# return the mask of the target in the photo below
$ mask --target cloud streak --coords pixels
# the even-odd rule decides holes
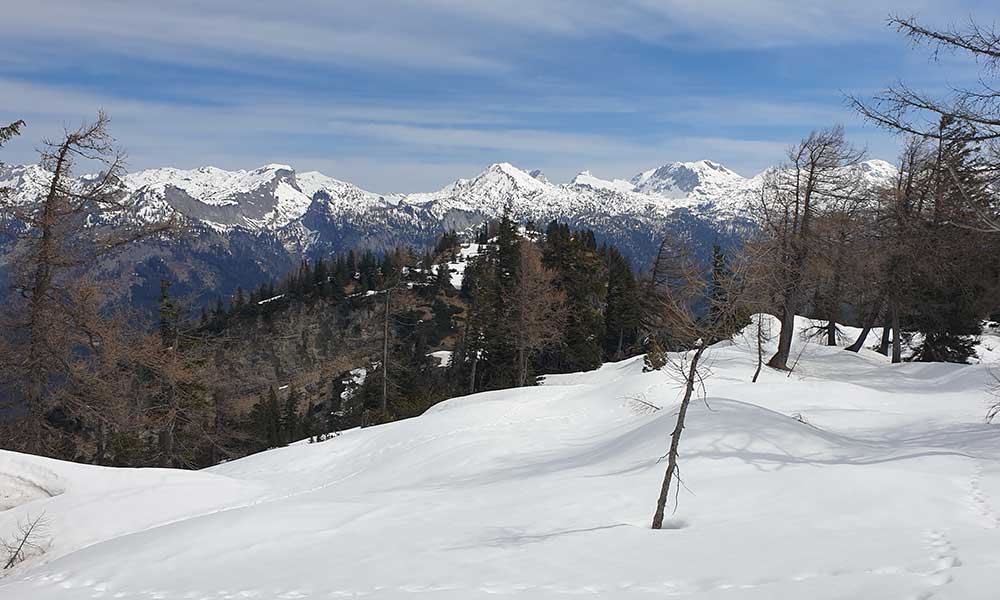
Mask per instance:
[[[503,3],[463,0],[375,0],[363,3],[296,0],[280,3],[178,0],[158,4],[104,0],[35,0],[11,4],[0,21],[0,120],[26,118],[30,128],[0,155],[7,162],[31,162],[39,141],[106,108],[114,119],[114,132],[131,153],[133,167],[214,165],[226,168],[248,168],[268,162],[289,162],[301,169],[319,169],[377,191],[431,189],[499,160],[546,170],[554,180],[565,180],[586,167],[605,177],[623,177],[667,161],[710,158],[748,175],[780,160],[785,146],[811,129],[842,121],[887,158],[895,151],[884,135],[865,129],[843,105],[842,89],[869,90],[905,74],[929,79],[926,61],[917,64],[882,24],[889,11],[918,12],[932,22],[946,18],[945,8],[928,0],[871,2],[691,0],[512,0]],[[882,44],[877,55],[866,44]]]

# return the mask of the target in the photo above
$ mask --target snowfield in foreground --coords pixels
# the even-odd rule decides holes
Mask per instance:
[[[0,536],[11,533],[19,519],[45,512],[52,538],[50,550],[0,577],[0,598],[7,600],[110,598],[163,599],[413,597],[460,599],[517,595],[528,599],[583,595],[605,598],[998,598],[1000,563],[1000,426],[987,424],[989,365],[891,364],[870,350],[857,354],[809,344],[792,376],[765,370],[757,384],[749,384],[756,358],[748,337],[711,349],[707,401],[693,404],[682,442],[680,504],[663,531],[648,528],[665,465],[661,462],[674,422],[679,386],[666,372],[643,374],[641,357],[605,366],[594,372],[549,377],[541,387],[485,393],[444,402],[419,418],[342,434],[325,442],[272,450],[200,472],[97,468],[0,451]]]

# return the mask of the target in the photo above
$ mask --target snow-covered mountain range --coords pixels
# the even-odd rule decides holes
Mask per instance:
[[[459,179],[439,190],[428,193],[380,195],[314,171],[298,173],[289,165],[271,164],[252,170],[228,171],[209,166],[195,169],[158,168],[129,173],[122,181],[122,188],[139,217],[151,221],[175,214],[220,231],[235,229],[277,232],[301,222],[310,210],[320,211],[329,216],[356,216],[387,209],[423,211],[443,221],[456,212],[498,216],[505,208],[521,218],[566,218],[585,213],[667,215],[680,208],[731,215],[739,211],[744,193],[759,184],[759,177],[745,178],[717,163],[702,160],[694,162],[673,163],[639,173],[629,179],[601,179],[584,170],[566,184],[553,184],[539,171],[527,172],[508,163],[494,163],[472,179]],[[0,187],[11,188],[14,201],[23,205],[36,201],[46,188],[50,175],[38,165],[0,166]]]
[[[506,163],[493,164],[471,179],[459,179],[435,192],[380,195],[315,171],[298,173],[289,165],[271,164],[252,170],[228,171],[209,166],[195,169],[158,168],[130,173],[120,181],[128,218],[150,223],[177,215],[194,238],[172,244],[157,241],[158,252],[139,252],[137,273],[143,272],[142,263],[158,257],[168,271],[186,270],[184,281],[193,276],[213,292],[227,293],[236,285],[251,285],[261,279],[275,276],[304,256],[317,256],[362,247],[379,249],[400,244],[426,246],[447,229],[464,230],[509,211],[514,218],[543,226],[552,219],[595,231],[598,238],[619,246],[641,268],[648,263],[664,231],[683,229],[706,250],[712,243],[730,244],[749,226],[743,208],[762,181],[763,174],[746,178],[713,161],[669,163],[624,179],[602,179],[584,170],[567,183],[553,184],[539,171],[527,171]],[[36,165],[0,167],[0,187],[10,188],[9,200],[24,206],[36,202],[45,191],[51,174]],[[865,163],[866,174],[876,183],[892,176],[894,167],[880,160]],[[248,281],[230,281],[236,272]]]

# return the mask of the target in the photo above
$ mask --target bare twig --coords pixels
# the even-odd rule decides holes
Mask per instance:
[[[6,570],[25,560],[32,555],[44,553],[46,547],[48,522],[43,512],[34,518],[29,517],[17,523],[17,530],[10,539],[0,538],[0,547],[8,557],[2,569]]]

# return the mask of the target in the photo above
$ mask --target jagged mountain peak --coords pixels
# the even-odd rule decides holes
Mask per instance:
[[[281,164],[268,164],[249,171],[244,170],[230,171],[210,166],[187,170],[172,168],[150,169],[129,174],[124,179],[124,186],[145,208],[145,213],[165,217],[167,213],[174,212],[217,229],[241,227],[253,230],[262,229],[278,229],[301,217],[309,206],[311,198],[304,193],[297,182],[295,171],[290,166]]]
[[[189,226],[190,235],[161,246],[137,248],[130,255],[135,262],[154,261],[144,265],[123,263],[121,290],[140,283],[153,302],[162,268],[175,271],[176,279],[190,282],[190,292],[229,294],[235,286],[279,275],[304,257],[324,256],[357,248],[383,249],[400,245],[427,246],[446,230],[468,231],[508,211],[514,219],[542,224],[556,219],[573,227],[591,229],[631,257],[637,265],[645,265],[656,246],[652,243],[670,228],[696,229],[706,239],[735,236],[741,224],[734,222],[734,189],[717,188],[718,194],[678,194],[676,198],[635,190],[632,183],[619,179],[603,180],[586,171],[565,184],[552,184],[538,171],[527,171],[504,161],[489,165],[471,178],[460,179],[438,191],[426,193],[379,195],[316,171],[296,172],[292,166],[274,163],[247,170],[227,170],[209,165],[192,169],[164,168],[133,172],[122,179],[123,202],[131,205],[128,214],[150,223],[177,216]],[[0,185],[8,184],[27,203],[39,201],[51,174],[36,166],[0,168]],[[717,175],[718,170],[704,163],[699,170]],[[107,219],[96,225],[116,226]],[[169,259],[153,259],[164,251]]]
[[[255,170],[255,172],[280,171],[290,171],[294,172],[294,168],[289,165],[281,163],[269,163],[269,164],[262,166]]]
[[[507,162],[492,163],[470,179],[459,179],[437,192],[382,196],[316,171],[298,173],[289,164],[271,163],[249,170],[231,171],[212,166],[184,169],[170,167],[138,171],[124,176],[123,185],[143,218],[154,219],[176,214],[218,230],[240,228],[251,231],[277,231],[300,222],[309,208],[334,220],[365,215],[380,210],[424,211],[438,219],[459,213],[493,219],[508,208],[519,218],[543,219],[556,218],[570,219],[582,214],[642,214],[652,210],[665,214],[679,207],[697,207],[703,211],[735,212],[748,190],[761,183],[761,176],[747,179],[711,159],[688,162],[673,162],[639,173],[629,180],[597,178],[590,170],[582,171],[566,184],[556,185],[548,181],[540,170],[526,171]],[[0,185],[12,188],[14,201],[29,202],[43,194],[50,174],[37,165],[0,167]],[[884,181],[895,173],[895,167],[885,161],[869,160],[861,166],[872,180]]]
[[[231,171],[212,166],[204,166],[193,169],[181,169],[170,167],[142,170],[125,175],[125,184],[127,188],[135,190],[144,187],[158,187],[172,186],[186,191],[199,200],[210,201],[213,196],[224,196],[240,192],[246,192],[279,179],[286,180],[294,179],[296,173],[291,166],[280,164],[269,164],[250,170],[239,170]]]
[[[506,178],[513,183],[529,190],[534,189],[536,190],[551,187],[547,180],[535,178],[530,172],[517,167],[507,162],[492,163],[479,175],[470,182],[474,185],[481,183],[491,183],[497,181],[497,178]]]

